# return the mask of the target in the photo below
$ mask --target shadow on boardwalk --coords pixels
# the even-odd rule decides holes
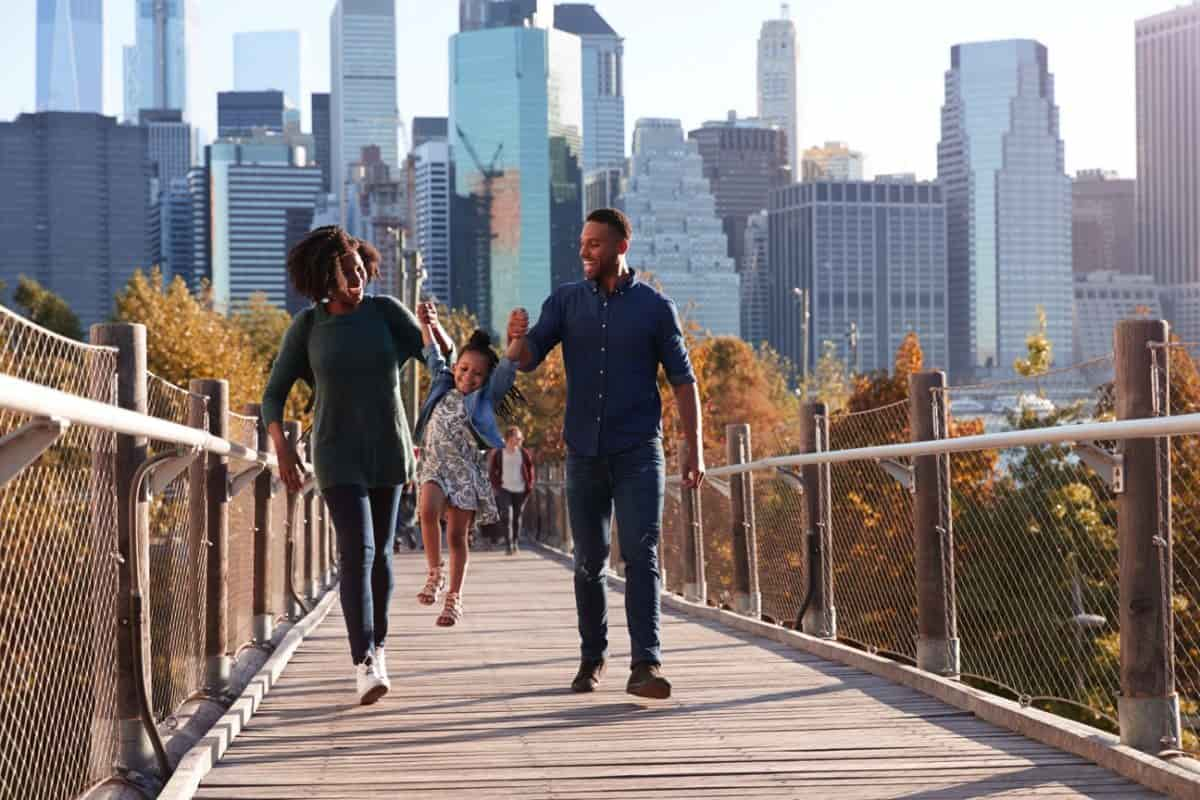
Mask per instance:
[[[436,611],[417,605],[413,597],[425,574],[420,555],[397,557],[397,580],[388,650],[394,689],[381,703],[367,708],[356,706],[342,619],[336,609],[293,658],[283,678],[196,796],[208,798],[347,798],[351,797],[608,798],[902,798],[932,800],[979,797],[1156,797],[1100,767],[997,728],[907,688],[717,625],[664,615],[665,670],[676,686],[673,699],[662,702],[634,699],[623,692],[629,653],[620,593],[612,595],[610,668],[599,692],[579,697],[566,688],[577,666],[578,646],[570,571],[533,553],[513,557],[483,552],[474,556],[466,590],[466,617],[458,629],[435,628]]]

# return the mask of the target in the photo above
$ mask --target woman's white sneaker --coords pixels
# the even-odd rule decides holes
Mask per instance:
[[[376,672],[385,685],[390,690],[391,686],[390,677],[387,669],[385,648],[381,646],[377,646],[374,651],[374,661]]]
[[[357,692],[361,705],[369,705],[376,702],[387,693],[389,687],[379,674],[373,658],[369,656],[365,661],[355,666],[355,673]]]

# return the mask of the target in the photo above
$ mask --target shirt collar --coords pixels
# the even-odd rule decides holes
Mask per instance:
[[[628,271],[625,277],[615,285],[613,295],[620,295],[629,290],[638,281],[636,270],[627,266]],[[593,294],[598,294],[600,290],[600,285],[595,279],[586,279],[586,282],[589,286]]]

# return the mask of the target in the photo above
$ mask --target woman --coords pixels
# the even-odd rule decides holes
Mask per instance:
[[[495,449],[489,455],[489,478],[496,496],[507,543],[507,554],[512,555],[518,551],[521,528],[521,516],[524,505],[533,490],[535,475],[535,467],[533,457],[529,450],[522,447],[523,435],[519,427],[511,426],[505,431],[505,448]]]
[[[369,244],[351,236],[336,225],[314,230],[289,252],[287,267],[293,287],[315,304],[296,315],[284,337],[262,400],[262,413],[279,460],[281,477],[291,493],[300,490],[302,477],[296,453],[282,429],[283,406],[296,379],[305,379],[316,390],[312,442],[317,485],[333,520],[341,562],[340,594],[360,704],[373,704],[390,689],[384,649],[388,626],[388,607],[393,586],[392,547],[401,487],[413,477],[413,446],[400,395],[400,370],[408,360],[422,358],[422,332],[413,314],[392,297],[364,295],[367,282],[378,276],[379,253]]]

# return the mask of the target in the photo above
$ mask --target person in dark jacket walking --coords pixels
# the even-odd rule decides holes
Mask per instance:
[[[535,478],[535,466],[532,454],[523,447],[523,435],[519,427],[510,426],[505,433],[505,447],[492,450],[489,454],[489,478],[497,499],[501,522],[504,527],[508,556],[519,551],[522,512],[525,502],[533,491]]]

